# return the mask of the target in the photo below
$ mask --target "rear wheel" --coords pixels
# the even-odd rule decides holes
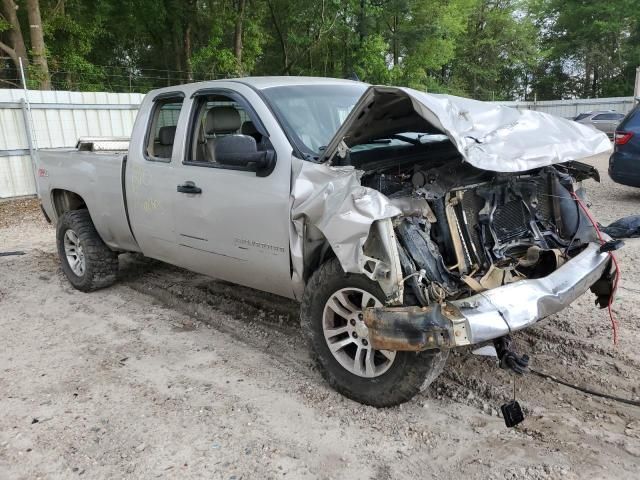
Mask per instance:
[[[70,282],[76,289],[87,292],[106,287],[111,285],[115,282],[118,268],[118,254],[110,249],[102,240],[96,230],[87,209],[67,211],[59,219],[57,225],[57,248],[63,271]]]
[[[388,407],[408,401],[421,390],[427,387],[442,372],[448,352],[398,352],[373,349],[369,343],[368,330],[364,323],[362,314],[365,307],[382,306],[383,293],[378,285],[363,275],[345,273],[335,257],[322,265],[311,277],[306,288],[301,307],[301,324],[309,340],[319,370],[332,387],[349,398],[362,403],[378,407]]]

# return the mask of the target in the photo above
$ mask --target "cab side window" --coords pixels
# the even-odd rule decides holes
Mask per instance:
[[[147,160],[156,161],[170,161],[172,154],[178,120],[183,104],[183,99],[180,97],[159,100],[155,103],[147,136],[146,150],[145,152]]]
[[[235,160],[236,156],[249,155],[273,149],[267,136],[260,132],[254,121],[255,113],[248,111],[241,103],[232,97],[220,94],[199,95],[195,105],[195,113],[192,119],[191,134],[189,149],[185,163],[193,165],[220,168],[241,169]]]

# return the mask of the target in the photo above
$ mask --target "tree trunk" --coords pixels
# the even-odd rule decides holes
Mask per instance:
[[[288,51],[286,42],[282,31],[277,21],[276,15],[271,0],[267,0],[267,4],[270,12],[271,18],[277,34],[279,42],[281,46],[283,67],[283,71],[287,71],[289,67]]]
[[[584,98],[588,98],[590,89],[590,82],[591,64],[588,57],[587,56],[585,63],[585,76],[582,91]]]
[[[13,0],[2,0],[2,13],[6,20],[12,27],[8,31],[9,45],[0,42],[0,50],[4,51],[9,56],[13,62],[17,71],[19,71],[19,58],[22,58],[23,65],[25,69],[28,67],[28,58],[24,40],[19,22],[17,16],[17,6]]]
[[[184,33],[184,46],[185,64],[188,82],[193,82],[193,73],[191,61],[192,48],[191,41],[191,25],[189,21],[186,26]]]
[[[186,73],[188,82],[193,82],[194,78],[191,58],[192,56],[192,33],[194,20],[197,14],[196,7],[196,0],[184,1],[184,9],[182,12],[183,37],[184,57]]]
[[[46,49],[38,0],[27,0],[27,11],[30,30],[31,48],[34,66],[37,68],[37,75],[41,90],[51,90],[51,85],[50,76],[46,54]]]
[[[393,21],[393,66],[397,66],[399,63],[399,53],[397,33],[398,31],[398,16],[394,14]]]
[[[184,83],[184,75],[183,40],[179,25],[174,24],[172,29],[171,40],[171,47],[173,51],[173,65],[176,72],[176,79],[177,83]]]
[[[365,0],[360,0],[359,24],[358,26],[359,34],[360,45],[362,45],[367,34],[365,22],[366,22],[366,4]]]
[[[246,0],[238,0],[237,5],[237,15],[235,24],[234,39],[234,53],[238,66],[238,73],[241,74],[243,73],[242,63],[243,43],[243,27],[245,8],[246,4]]]

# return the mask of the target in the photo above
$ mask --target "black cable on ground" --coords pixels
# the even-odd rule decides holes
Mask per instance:
[[[0,257],[5,256],[24,255],[25,255],[25,252],[19,251],[15,251],[11,252],[0,252]]]
[[[596,391],[569,383],[554,376],[549,374],[537,371],[533,369],[529,368],[530,372],[540,377],[548,379],[565,386],[582,392],[586,394],[603,398],[622,403],[626,404],[640,407],[640,401],[632,400],[614,396]]]

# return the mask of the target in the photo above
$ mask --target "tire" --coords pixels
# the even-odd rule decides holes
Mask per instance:
[[[333,258],[326,262],[311,276],[304,293],[301,306],[301,326],[309,342],[314,359],[322,375],[333,388],[347,397],[358,402],[376,407],[390,407],[406,402],[433,382],[443,370],[449,351],[399,352],[377,352],[371,358],[371,371],[367,369],[369,351],[365,354],[359,349],[364,347],[366,328],[361,327],[360,347],[348,345],[337,355],[332,352],[329,346],[330,341],[334,349],[338,344],[346,343],[360,325],[355,318],[346,322],[355,322],[356,327],[345,326],[342,320],[346,315],[336,315],[327,302],[334,299],[336,295],[347,295],[347,299],[356,304],[358,292],[366,292],[377,299],[376,305],[381,305],[380,300],[385,298],[378,284],[363,275],[345,273],[337,259]],[[350,352],[350,348],[354,358],[363,358],[364,368],[359,361],[356,367],[349,367]],[[331,315],[340,321],[342,326],[331,325],[325,329]],[[330,336],[344,328],[351,328],[350,333],[342,333],[338,336],[327,339],[325,335]],[[384,363],[389,358],[382,358],[391,353],[395,355],[389,366]],[[363,293],[361,303],[368,297]]]
[[[65,212],[59,219],[57,223],[57,248],[63,272],[74,288],[86,292],[92,291],[110,286],[115,282],[118,269],[118,254],[107,247],[98,234],[91,219],[89,212],[85,209]],[[84,268],[80,268],[78,262],[72,262],[66,253],[75,252],[75,259],[80,258]],[[65,241],[68,248],[65,247]]]

